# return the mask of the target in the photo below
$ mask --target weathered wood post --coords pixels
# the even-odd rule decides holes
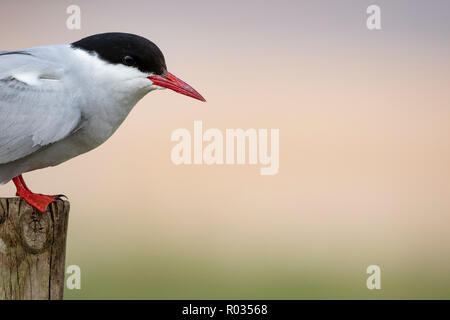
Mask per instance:
[[[18,198],[0,198],[0,300],[13,299],[31,299],[35,300],[50,299],[63,299],[66,242],[69,210],[69,202],[60,200],[50,205],[50,213],[44,214],[33,208],[22,199]]]

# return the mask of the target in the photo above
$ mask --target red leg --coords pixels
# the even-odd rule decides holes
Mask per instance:
[[[40,194],[33,193],[26,185],[22,176],[22,174],[12,179],[17,189],[16,195],[22,198],[28,202],[32,206],[42,212],[45,213],[49,204],[57,200],[57,196],[52,196]]]
[[[23,175],[20,175],[15,178],[18,178],[21,184],[24,189],[31,192],[31,191],[27,186],[22,176]],[[14,182],[14,179],[13,180]],[[17,188],[17,185],[16,186]]]

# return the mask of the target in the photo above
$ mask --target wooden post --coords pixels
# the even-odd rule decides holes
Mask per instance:
[[[21,198],[0,198],[0,300],[7,300],[11,299],[20,300],[30,299],[34,300],[51,299],[62,299],[64,287],[66,241],[69,209],[69,202],[60,200],[50,205],[50,213],[43,214],[32,207]]]

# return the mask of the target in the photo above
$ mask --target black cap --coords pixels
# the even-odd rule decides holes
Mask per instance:
[[[89,52],[94,52],[101,58],[106,61],[113,64],[123,64],[129,66],[135,67],[144,73],[160,75],[165,75],[167,71],[164,57],[160,49],[154,43],[147,39],[137,35],[126,33],[103,33],[89,36],[71,44],[73,48],[79,48]]]

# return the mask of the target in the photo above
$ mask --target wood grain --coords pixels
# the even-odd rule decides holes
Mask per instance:
[[[65,258],[68,218],[70,206],[68,201],[59,200],[50,205],[50,213],[44,214],[33,208],[21,198],[0,198],[0,300],[23,300],[62,299],[64,287]]]

